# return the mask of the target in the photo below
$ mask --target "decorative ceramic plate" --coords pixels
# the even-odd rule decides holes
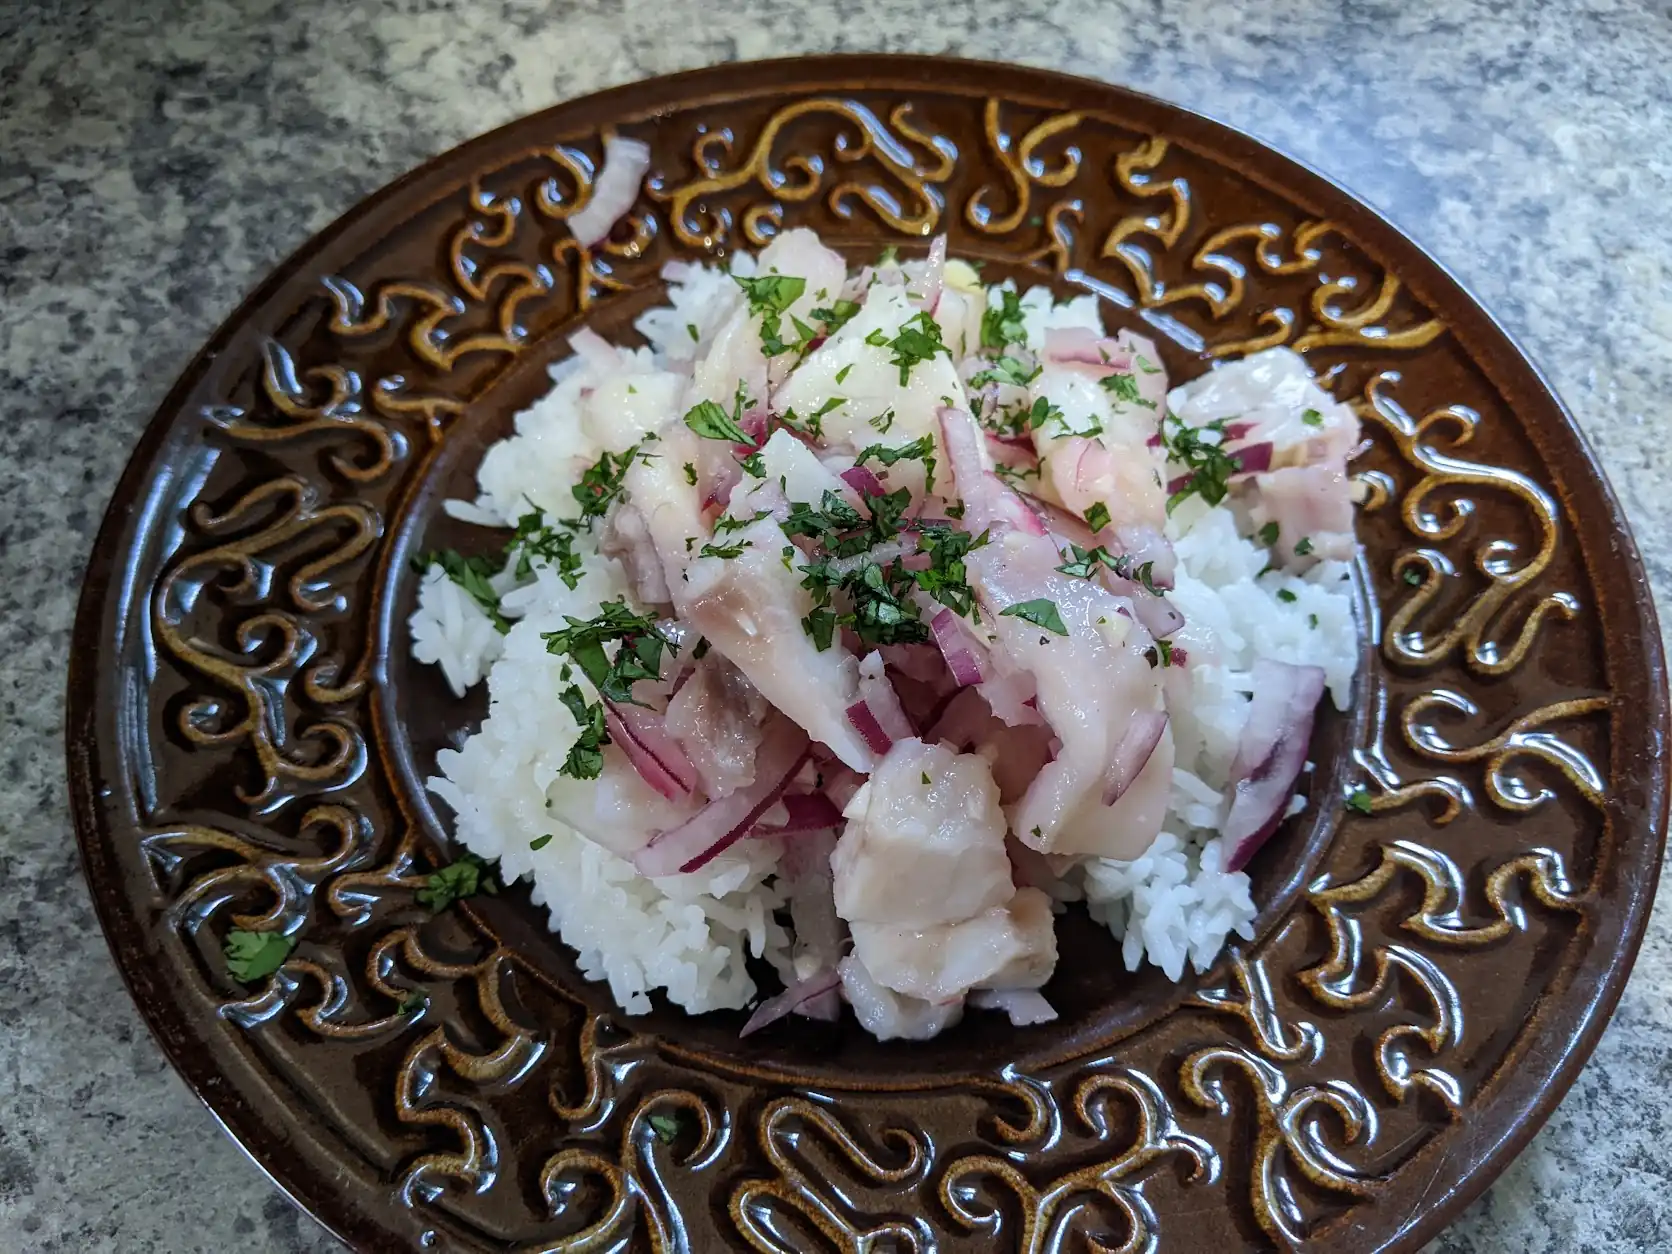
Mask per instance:
[[[1341,189],[1226,127],[1120,89],[1037,71],[937,60],[866,57],[719,67],[603,93],[523,120],[441,157],[372,198],[295,255],[218,332],[162,407],[122,480],[90,564],[72,652],[68,749],[80,844],[104,926],[135,998],[177,1068],[279,1185],[356,1248],[758,1250],[1413,1250],[1478,1193],[1545,1119],[1589,1053],[1623,985],[1649,911],[1665,834],[1666,695],[1660,640],[1642,569],[1607,486],[1563,407],[1502,332],[1436,264]],[[660,299],[663,262],[756,248],[789,225],[809,225],[854,260],[943,233],[986,272],[1103,296],[1106,322],[1155,336],[1177,381],[1263,346],[1290,345],[1366,422],[1360,599],[1364,657],[1353,713],[1320,722],[1309,808],[1253,863],[1258,935],[1199,979],[1126,974],[1112,938],[1075,912],[1063,921],[1053,1026],[1020,1031],[980,1016],[923,1045],[807,1023],[740,1041],[741,1013],[618,1015],[518,889],[434,916],[414,899],[430,868],[448,861],[447,827],[420,784],[448,736],[483,714],[406,660],[414,550],[453,542],[439,501],[468,491],[480,452],[538,392],[577,324],[630,338],[632,316]],[[655,160],[629,225],[589,255],[567,232],[611,130],[648,140]],[[230,978],[222,942],[232,927],[285,928],[300,943],[256,992]]]

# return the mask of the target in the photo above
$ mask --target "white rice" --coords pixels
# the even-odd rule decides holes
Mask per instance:
[[[585,558],[580,585],[571,591],[537,559],[534,582],[518,589],[508,573],[495,582],[513,629],[502,637],[476,603],[436,569],[425,575],[411,622],[415,658],[439,664],[456,692],[488,678],[490,716],[459,751],[441,751],[431,789],[457,813],[456,835],[473,853],[499,861],[504,880],[530,876],[534,895],[589,979],[606,981],[627,1013],[648,1012],[652,989],[691,1012],[744,1007],[757,995],[745,957],[765,957],[781,974],[789,969],[789,939],[772,915],[784,902],[773,878],[776,849],[770,842],[740,842],[698,874],[651,880],[553,815],[551,800],[577,725],[557,697],[562,660],[547,653],[540,634],[561,627],[564,613],[590,618],[600,601],[627,593],[623,572],[584,535],[575,547]],[[1055,886],[1055,897],[1080,900],[1120,941],[1128,970],[1149,962],[1177,980],[1188,963],[1205,971],[1231,935],[1251,937],[1256,910],[1246,873],[1225,873],[1218,831],[1228,809],[1228,777],[1252,689],[1250,673],[1258,658],[1323,666],[1336,706],[1347,703],[1358,653],[1346,566],[1324,562],[1302,577],[1264,570],[1268,552],[1241,535],[1233,506],[1209,508],[1193,497],[1178,508],[1168,526],[1179,560],[1173,600],[1188,621],[1177,642],[1188,649],[1189,702],[1169,701],[1177,758],[1168,823],[1144,856],[1129,862],[1089,858]],[[552,369],[553,389],[516,419],[516,434],[489,449],[479,469],[477,501],[447,503],[453,516],[486,524],[511,526],[532,504],[557,517],[574,513],[569,489],[578,468],[625,444],[587,426],[581,396],[604,381],[592,363],[570,358]],[[737,292],[725,270],[676,262],[668,267],[669,305],[646,312],[635,324],[650,346],[624,354],[620,373],[651,380],[688,369]],[[1022,296],[1031,347],[1040,348],[1046,326],[1102,326],[1095,297],[1054,305],[1049,291],[1035,287]],[[753,259],[740,256],[731,263],[737,273],[753,273]]]

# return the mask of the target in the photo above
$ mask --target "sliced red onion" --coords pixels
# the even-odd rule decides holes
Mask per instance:
[[[652,878],[697,870],[751,831],[759,818],[782,794],[810,750],[804,732],[781,718],[767,729],[752,784],[711,802],[684,823],[654,837],[633,857],[636,869]]]
[[[896,644],[880,646],[879,651],[889,671],[920,684],[935,684],[945,678],[945,667],[939,651],[930,644]]]
[[[1030,535],[1046,535],[1044,524],[1016,493],[986,469],[982,458],[980,429],[971,413],[944,405],[937,412],[956,487],[965,505],[964,528],[975,533],[990,525],[1009,526]]]
[[[930,621],[931,630],[946,662],[947,667],[960,686],[970,686],[984,682],[989,674],[988,654],[985,646],[950,608],[942,608]]]
[[[1232,478],[1264,472],[1269,469],[1272,463],[1274,447],[1270,441],[1247,444],[1232,450],[1232,455],[1238,460],[1239,468]]]
[[[865,777],[840,762],[832,761],[824,770],[824,783],[823,790],[839,811],[844,810],[854,795],[865,782]]]
[[[1050,328],[1045,333],[1043,356],[1046,360],[1062,364],[1091,366],[1097,375],[1107,375],[1130,370],[1133,364],[1131,351],[1124,345],[1113,339],[1103,338],[1090,328]]]
[[[1169,719],[1165,711],[1139,710],[1134,713],[1113,753],[1104,777],[1103,805],[1112,805],[1127,791],[1150,760],[1168,725]]]
[[[941,234],[933,240],[921,273],[909,286],[932,315],[936,310],[944,287],[944,273],[947,257],[947,237]]]
[[[1325,688],[1325,671],[1316,666],[1300,666],[1263,659],[1257,661],[1252,674],[1253,697],[1231,772],[1237,783],[1222,834],[1233,850],[1225,866],[1228,871],[1241,870],[1277,828],[1287,810],[1295,782],[1305,762],[1316,710]]]
[[[871,750],[879,755],[887,753],[893,742],[883,727],[877,716],[865,701],[859,701],[849,706],[845,712],[850,723],[859,733]]]
[[[842,826],[843,822],[841,812],[829,798],[821,793],[806,794],[785,794],[779,801],[786,811],[786,818],[782,825],[773,829],[773,834],[788,834],[829,829]]]
[[[787,1016],[808,1002],[832,992],[841,984],[839,973],[832,967],[818,972],[807,979],[794,982],[782,992],[759,1005],[739,1033],[739,1037],[746,1037]]]
[[[998,1010],[1007,1014],[1013,1026],[1027,1026],[1054,1021],[1058,1016],[1054,1009],[1037,989],[1012,989],[1004,990],[976,989],[969,994],[966,1004],[972,1008]]]
[[[961,753],[967,751],[981,739],[991,724],[992,714],[980,694],[970,689],[963,689],[952,699],[922,738],[926,743],[935,744],[943,741],[950,744]]]
[[[886,496],[886,489],[876,474],[868,468],[855,465],[841,472],[840,478],[862,496]]]
[[[576,241],[588,249],[605,238],[619,221],[628,213],[637,197],[640,185],[651,164],[650,146],[642,141],[616,135],[605,138],[602,168],[593,184],[592,196],[582,208],[569,217],[568,226]]]
[[[682,749],[666,729],[662,715],[646,708],[630,704],[620,704],[606,700],[604,704],[606,723],[611,736],[621,747],[636,771],[650,786],[670,800],[679,800],[691,796],[697,784],[697,773]]]
[[[859,666],[859,695],[875,717],[883,732],[892,741],[913,737],[917,731],[904,712],[895,689],[886,674],[885,663],[880,653],[873,651],[862,659]]]
[[[570,347],[576,356],[599,373],[614,373],[621,369],[621,358],[616,348],[590,327],[581,327],[570,333],[569,338]]]

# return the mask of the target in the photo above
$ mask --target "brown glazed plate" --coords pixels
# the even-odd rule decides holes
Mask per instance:
[[[471,1250],[1414,1250],[1481,1190],[1546,1118],[1588,1055],[1620,993],[1648,916],[1665,835],[1666,688],[1659,635],[1643,571],[1611,493],[1564,408],[1508,338],[1445,272],[1376,215],[1326,180],[1225,126],[1121,89],[1032,69],[867,56],[720,67],[609,91],[529,117],[446,154],[371,198],[294,255],[216,334],[163,405],[125,473],[93,553],[76,627],[69,690],[69,773],[86,872],[116,958],[153,1032],[200,1096],[282,1188],[355,1248]],[[1063,921],[1054,1024],[1019,1031],[979,1015],[928,1044],[876,1043],[856,1028],[795,1023],[739,1041],[741,1014],[621,1016],[576,969],[521,887],[432,915],[414,896],[448,853],[448,822],[420,787],[439,746],[483,716],[406,658],[415,550],[460,543],[442,511],[584,321],[615,337],[660,296],[663,262],[753,248],[788,225],[810,225],[855,260],[948,231],[953,252],[1008,275],[1103,296],[1106,321],[1157,336],[1174,380],[1263,345],[1290,344],[1365,421],[1360,599],[1364,663],[1351,713],[1320,721],[1309,807],[1254,863],[1258,936],[1182,985],[1123,970],[1114,941],[1075,911]],[[655,160],[630,225],[590,256],[567,233],[611,129],[649,141]],[[231,928],[284,929],[298,944],[280,970],[250,987],[233,980],[221,950]]]

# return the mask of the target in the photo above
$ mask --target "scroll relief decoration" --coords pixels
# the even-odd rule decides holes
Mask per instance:
[[[1532,849],[1480,871],[1477,890],[1444,850],[1409,839],[1412,823],[1384,821],[1415,807],[1437,838],[1484,806],[1514,815],[1566,798],[1601,807],[1606,779],[1561,729],[1607,712],[1606,695],[1581,696],[1466,734],[1481,711],[1469,692],[1514,672],[1586,608],[1551,579],[1563,526],[1552,495],[1526,474],[1461,456],[1484,419],[1459,404],[1414,419],[1400,406],[1397,364],[1444,336],[1444,325],[1325,221],[1215,223],[1170,144],[1085,113],[1032,116],[1002,102],[885,102],[825,96],[784,104],[747,137],[698,127],[685,162],[654,172],[626,225],[596,250],[579,247],[564,222],[590,199],[600,138],[556,145],[459,188],[441,278],[324,278],[312,349],[266,342],[251,370],[253,400],[206,411],[214,439],[264,452],[284,473],[184,507],[184,536],[150,594],[156,645],[189,680],[187,697],[151,714],[182,751],[231,754],[244,811],[184,826],[158,821],[144,843],[170,916],[224,1000],[223,1017],[255,1032],[281,1014],[322,1042],[402,1042],[389,1104],[427,1148],[403,1158],[394,1183],[406,1202],[468,1232],[451,1199],[505,1188],[491,1122],[494,1101],[549,1071],[560,1042],[506,993],[519,960],[451,913],[434,919],[412,900],[432,866],[409,823],[371,800],[368,697],[375,640],[367,615],[378,543],[452,421],[530,343],[529,322],[550,326],[653,279],[662,256],[754,247],[814,211],[909,240],[950,229],[975,251],[990,240],[1054,275],[1079,275],[1187,322],[1218,358],[1280,344],[1371,367],[1358,404],[1381,467],[1361,474],[1368,510],[1395,508],[1412,547],[1373,558],[1393,581],[1380,654],[1397,673],[1445,673],[1447,686],[1408,699],[1370,675],[1371,741],[1356,752],[1367,790],[1342,839],[1363,850],[1356,878],[1320,877],[1301,908],[1257,952],[1232,952],[1181,1009],[1205,1024],[1199,1048],[1147,1072],[1104,1057],[1072,1060],[1039,1077],[1011,1074],[956,1082],[980,1111],[970,1149],[938,1150],[923,1131],[894,1122],[852,1127],[843,1107],[785,1087],[735,1127],[735,1103],[688,1067],[674,1086],[654,1043],[576,1006],[570,1016],[583,1093],[546,1079],[554,1134],[537,1182],[556,1250],[606,1249],[637,1231],[658,1252],[689,1246],[668,1182],[702,1173],[726,1204],[731,1240],[756,1248],[923,1249],[991,1239],[1003,1213],[1024,1250],[1059,1249],[1072,1231],[1121,1250],[1164,1248],[1166,1227],[1145,1186],[1159,1172],[1192,1191],[1226,1186],[1273,1245],[1296,1246],[1313,1224],[1302,1197],[1361,1198],[1382,1112],[1427,1093],[1455,1115],[1469,1096],[1452,1061],[1468,1027],[1462,998],[1446,956],[1516,940],[1533,922],[1588,908],[1559,851]],[[259,990],[235,994],[216,937],[230,927],[282,932],[298,944]],[[1375,1038],[1373,1078],[1319,1073],[1331,1041],[1351,1041],[1355,1015],[1394,1007],[1402,1019]],[[1476,538],[1477,496],[1507,500],[1529,523],[1534,544]],[[1421,886],[1422,905],[1370,942],[1362,922],[1409,879]],[[1252,1131],[1253,1163],[1232,1180],[1213,1138],[1235,1120]],[[1293,928],[1314,927],[1325,958],[1304,969],[1282,961]],[[393,342],[405,365],[365,377],[366,346]],[[1465,562],[1482,584],[1459,613],[1452,601]],[[854,1198],[895,1195],[888,1213],[861,1213]],[[1232,332],[1257,288],[1254,333]],[[369,939],[351,969],[341,937]],[[541,170],[508,187],[506,170]]]

